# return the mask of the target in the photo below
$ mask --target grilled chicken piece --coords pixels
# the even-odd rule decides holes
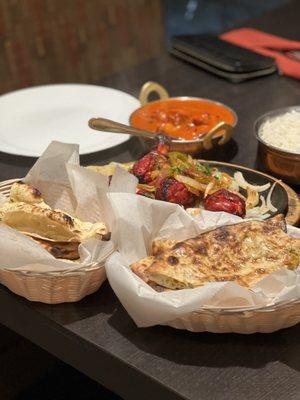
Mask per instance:
[[[187,188],[184,184],[171,177],[161,179],[157,181],[157,186],[155,196],[156,199],[178,204],[184,207],[192,207],[195,203],[195,197]]]
[[[230,213],[244,218],[246,213],[246,204],[244,200],[240,196],[225,189],[221,189],[207,196],[204,201],[204,209],[211,211],[221,211]]]
[[[140,183],[151,183],[154,179],[151,173],[161,168],[167,162],[167,158],[162,154],[156,151],[151,151],[144,156],[139,160],[135,162],[132,168],[132,172],[138,179]]]

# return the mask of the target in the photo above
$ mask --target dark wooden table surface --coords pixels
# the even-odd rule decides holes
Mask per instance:
[[[248,336],[229,334],[192,333],[164,327],[138,329],[120,304],[107,283],[99,291],[76,304],[66,304],[55,306],[32,303],[12,294],[5,287],[0,286],[0,322],[91,377],[125,399],[189,399],[242,400],[300,399],[300,325],[272,334],[256,334]],[[212,152],[206,157],[220,159],[253,167],[255,163],[256,145],[252,129],[253,123],[258,116],[271,109],[300,103],[300,83],[291,79],[275,75],[235,85],[208,74],[165,54],[159,58],[106,79],[100,83],[137,95],[142,83],[148,80],[158,81],[168,88],[171,95],[187,95],[213,98],[227,104],[237,111],[239,120],[234,139],[218,153]],[[300,40],[300,1],[292,4],[253,21],[250,25],[269,32]],[[133,140],[112,150],[82,157],[82,164],[104,163],[109,160],[128,161],[137,157],[142,153],[138,143]],[[0,180],[23,176],[35,160],[0,154]]]

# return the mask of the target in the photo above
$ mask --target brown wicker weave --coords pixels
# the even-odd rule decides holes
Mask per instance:
[[[243,334],[262,333],[269,333],[296,325],[300,322],[300,298],[296,298],[291,300],[270,306],[258,308],[238,309],[229,310],[227,309],[212,309],[204,308],[168,323],[168,325],[178,329],[184,329],[196,332],[201,332],[206,331],[216,333],[239,333]]]

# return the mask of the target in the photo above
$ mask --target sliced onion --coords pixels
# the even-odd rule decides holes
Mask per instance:
[[[197,181],[202,183],[207,184],[211,181],[212,177],[207,175],[192,168],[190,168],[186,171],[188,174],[188,175],[193,177],[197,179]]]
[[[252,189],[248,187],[247,190],[246,208],[248,209],[253,208],[258,205],[259,200],[259,196],[257,191]]]
[[[222,172],[224,173],[219,173],[221,174],[220,181],[220,185],[223,187],[229,188],[230,187],[233,180],[233,179],[229,174]]]
[[[156,188],[154,186],[145,184],[138,184],[137,187],[139,189],[144,190],[148,192],[155,192]]]
[[[269,183],[268,183],[264,185],[252,185],[247,182],[244,178],[243,174],[239,171],[238,171],[234,173],[234,178],[236,182],[237,182],[239,186],[246,190],[248,187],[258,192],[262,192],[268,189],[270,189],[269,188],[271,184]]]
[[[246,218],[255,218],[260,216],[259,209],[254,209],[256,208],[248,210],[246,212]]]
[[[239,190],[239,186],[237,182],[233,179],[229,187],[229,190],[234,192],[238,192]]]
[[[188,156],[187,160],[190,165],[193,165],[194,163],[194,159],[190,156],[192,155],[188,155]]]
[[[266,204],[265,198],[262,196],[260,196],[261,204],[262,205],[254,207],[251,209],[247,209],[246,216],[247,217],[255,217],[264,219],[268,217],[265,217],[265,215],[269,215],[270,214],[266,214],[269,210]]]
[[[215,181],[213,179],[206,187],[204,194],[204,198],[206,197],[214,186],[215,185]]]
[[[247,210],[246,214],[246,218],[254,218],[265,219],[271,216],[270,215],[270,214],[266,212],[261,213],[260,207],[257,207]]]
[[[197,196],[197,197],[201,195],[200,194],[199,190],[197,190],[190,186],[186,184],[185,185],[189,191]]]
[[[275,212],[278,210],[271,202],[271,197],[277,182],[274,182],[274,183],[271,188],[267,196],[266,203],[267,206],[270,211]]]
[[[272,215],[268,213],[262,214],[252,214],[247,212],[246,217],[247,218],[256,218],[263,219],[263,220],[268,218]],[[250,211],[252,211],[251,209]]]
[[[152,180],[156,179],[160,174],[160,171],[158,170],[153,170],[155,171],[151,171],[151,176]]]
[[[186,154],[175,151],[171,152],[169,152],[168,156],[170,163],[172,167],[176,167],[182,166],[180,167],[188,168],[189,166],[188,161],[188,157]]]
[[[260,196],[261,204],[260,209],[262,214],[266,213],[265,212],[269,211],[269,210],[266,204],[265,198],[262,196]]]
[[[261,215],[260,219],[261,218],[262,219],[266,219],[270,217],[272,215],[268,213]]]
[[[176,180],[185,184],[188,186],[192,187],[192,188],[202,192],[205,192],[206,188],[207,185],[201,183],[190,177],[178,174],[175,174],[174,177]]]

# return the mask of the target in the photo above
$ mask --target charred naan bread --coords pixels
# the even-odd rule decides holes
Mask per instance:
[[[172,249],[172,248],[178,241],[170,239],[157,239],[152,242],[152,252],[153,256],[157,256],[162,252]]]
[[[59,210],[53,210],[50,206],[45,203],[41,194],[37,189],[30,185],[22,182],[12,184],[9,200],[0,207],[0,221],[34,239],[49,252],[57,258],[62,258],[71,260],[79,258],[78,249],[79,243],[86,239],[93,237],[97,237],[102,240],[109,240],[109,233],[105,225],[101,222],[93,223],[82,221],[66,213]]]
[[[120,164],[112,162],[108,164],[101,166],[95,165],[87,166],[86,168],[95,172],[100,173],[103,175],[110,176],[114,175],[116,167],[116,165],[118,165],[122,168],[128,171],[132,168],[133,163],[132,162],[128,163],[122,163]]]
[[[103,235],[107,234],[106,226],[102,223],[96,223],[84,222],[72,217],[66,213],[48,208],[42,208],[34,204],[28,204],[18,202],[20,203],[9,203],[2,218],[2,222],[14,229],[34,237],[57,242],[80,242],[88,238],[97,236],[101,238]]]
[[[2,221],[5,213],[19,209],[26,205],[26,204],[35,205],[41,208],[48,209],[52,209],[44,201],[41,194],[39,190],[33,187],[32,185],[19,181],[20,182],[15,182],[12,186],[10,190],[9,200],[2,205],[0,209],[0,221]]]
[[[31,204],[38,204],[43,203],[45,204],[40,191],[31,185],[20,181],[19,182],[15,182],[12,186],[10,190],[10,197],[9,197],[11,202],[21,202]]]
[[[133,272],[137,275],[143,280],[148,283],[149,279],[148,280],[147,272],[148,268],[152,265],[155,260],[155,258],[154,256],[150,256],[150,257],[145,258],[131,265],[131,268]]]
[[[65,243],[57,242],[51,242],[40,239],[34,238],[32,239],[34,240],[38,243],[46,250],[56,258],[61,259],[75,260],[79,258],[78,248],[79,244],[80,243],[74,242],[69,242]]]
[[[147,269],[151,266],[155,259],[154,255],[141,260],[138,262],[131,265],[131,269],[143,280],[156,291],[161,292],[168,290],[164,287],[150,280],[149,279],[147,275]]]
[[[155,256],[159,255],[159,254],[167,249],[171,249],[178,241],[174,240],[162,239],[158,239],[153,241],[152,246],[152,254],[154,255],[143,259],[138,262],[131,265],[131,269],[143,280],[155,290],[159,292],[169,290],[164,287],[152,281],[148,278],[147,273],[148,268],[152,265],[155,260]]]
[[[300,261],[300,239],[296,239],[287,235],[285,222],[282,214],[266,221],[249,221],[234,225],[221,227],[188,240],[175,243],[170,249],[168,240],[165,250],[162,249],[163,245],[160,240],[160,249],[153,261],[153,256],[143,260],[144,268],[140,277],[146,281],[150,281],[169,289],[177,289],[192,288],[203,285],[209,282],[226,281],[234,281],[245,287],[250,287],[267,275],[280,268],[296,269]],[[137,274],[142,266],[136,263],[132,265],[132,270]]]

